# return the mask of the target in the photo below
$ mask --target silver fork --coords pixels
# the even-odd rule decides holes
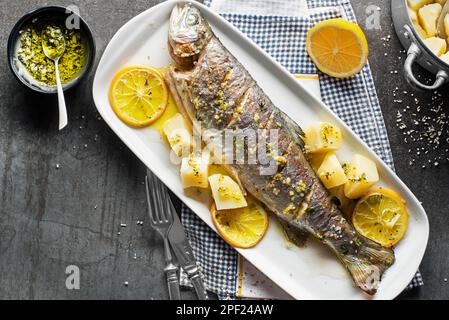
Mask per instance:
[[[168,232],[173,223],[173,217],[171,216],[171,212],[168,208],[168,195],[165,187],[153,173],[147,170],[146,185],[148,206],[151,226],[160,233],[163,238],[165,255],[166,267],[163,269],[166,275],[170,299],[173,300],[181,300],[178,276],[178,267],[173,262],[170,246],[167,236],[168,236]]]

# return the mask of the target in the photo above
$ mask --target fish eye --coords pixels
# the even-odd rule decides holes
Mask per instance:
[[[189,26],[193,26],[198,24],[199,22],[199,15],[195,13],[191,13],[187,16],[187,20],[186,21]]]

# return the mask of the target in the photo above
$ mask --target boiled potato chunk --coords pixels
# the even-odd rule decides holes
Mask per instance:
[[[348,180],[340,162],[334,152],[329,152],[324,158],[322,163],[317,172],[319,177],[326,188],[329,189],[345,184]]]
[[[412,23],[422,39],[428,38],[428,36],[424,29],[423,29],[419,23],[418,14],[416,10],[413,10],[409,8],[408,10],[410,19]]]
[[[408,4],[410,8],[414,10],[418,10],[419,9],[425,5],[429,4],[433,2],[433,0],[408,0]]]
[[[423,40],[423,41],[428,48],[434,53],[438,56],[440,56],[446,52],[446,45],[447,47],[446,41],[440,38],[436,37],[431,37],[433,38],[428,38]]]
[[[418,15],[419,21],[421,25],[426,32],[429,37],[435,37],[437,30],[437,21],[443,7],[438,3],[432,3],[425,6],[418,10]]]
[[[211,188],[216,207],[218,210],[235,209],[245,207],[248,205],[242,191],[237,183],[233,179],[226,175],[220,174],[215,174],[209,177],[209,181]]]
[[[178,129],[184,129],[188,131],[189,131],[189,129],[185,121],[183,116],[179,113],[174,114],[172,117],[165,121],[162,128],[167,137],[168,136],[175,130]]]
[[[184,155],[189,154],[191,147],[191,136],[189,132],[185,129],[176,129],[172,131],[171,135],[167,137],[167,138],[172,149],[175,154],[179,157],[183,156]]]
[[[179,157],[190,153],[191,143],[191,135],[182,115],[178,113],[171,118],[166,121],[163,126],[163,130],[171,147],[175,154]]]
[[[449,64],[449,52],[446,53],[441,56],[440,55],[440,59],[448,64]]]
[[[421,26],[419,23],[414,23],[415,28],[417,31],[419,35],[422,39],[425,39],[429,37],[426,32]]]
[[[350,162],[344,167],[346,175],[347,175],[348,181],[345,185],[344,190],[345,195],[350,199],[356,199],[362,197],[368,190],[372,186],[379,181],[379,177],[376,165],[373,161],[361,155],[356,154]]]
[[[329,151],[335,150],[340,148],[342,143],[342,135],[340,130],[338,127],[326,122],[317,122],[310,126],[305,129],[305,140],[307,149],[311,154],[318,153],[325,153]]]
[[[441,4],[443,6],[447,0],[435,0],[435,2]]]
[[[182,184],[184,189],[192,187],[204,188],[208,188],[209,184],[208,183],[209,165],[210,161],[210,154],[206,152],[196,153],[182,159],[180,172]]]

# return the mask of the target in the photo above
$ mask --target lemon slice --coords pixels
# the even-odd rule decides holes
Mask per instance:
[[[396,193],[387,189],[380,188],[371,191],[357,203],[353,213],[352,220],[354,226],[359,233],[368,238],[388,248],[393,246],[399,242],[403,237],[408,227],[408,214],[405,207],[405,201]]]
[[[261,241],[267,230],[269,223],[268,215],[264,208],[254,200],[250,198],[247,198],[248,206],[243,208],[224,210],[216,210],[215,204],[212,205],[211,212],[212,220],[217,230],[224,240],[234,247],[243,248],[251,248]]]
[[[164,112],[166,108],[168,99],[168,92],[164,80],[158,71],[148,67],[140,66],[132,66],[123,69],[115,76],[111,84],[109,95],[111,106],[118,117],[127,124],[134,127],[144,127],[150,125],[160,117]]]
[[[309,30],[307,35],[306,44],[307,51],[310,57],[318,69],[324,73],[334,77],[341,78],[350,77],[358,73],[364,67],[367,62],[368,54],[368,45],[364,33],[358,25],[352,22],[339,18],[322,21]]]

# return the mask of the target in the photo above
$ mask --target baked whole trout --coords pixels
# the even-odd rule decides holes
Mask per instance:
[[[168,45],[169,51],[174,63],[167,72],[166,78],[171,92],[181,111],[194,127],[203,130],[215,129],[219,131],[232,130],[277,130],[277,149],[275,153],[264,145],[267,155],[275,160],[277,164],[276,171],[271,174],[260,174],[267,165],[258,161],[251,163],[234,162],[226,164],[247,191],[266,206],[280,221],[289,233],[294,233],[300,238],[305,234],[314,236],[332,250],[351,275],[356,285],[369,295],[375,294],[386,269],[394,263],[394,251],[382,247],[378,244],[360,235],[346,219],[309,164],[304,153],[303,130],[285,114],[276,107],[238,60],[223,46],[197,8],[190,4],[178,4],[172,11],[169,28]],[[259,143],[253,145],[248,143],[244,146],[246,156],[263,146]]]

